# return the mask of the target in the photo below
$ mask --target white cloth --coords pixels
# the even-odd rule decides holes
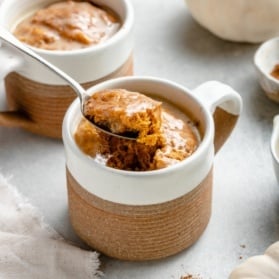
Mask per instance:
[[[43,222],[42,217],[35,208],[22,197],[12,185],[0,174],[0,279],[93,279],[100,278],[98,253],[94,252],[83,250],[67,242],[51,228]]]

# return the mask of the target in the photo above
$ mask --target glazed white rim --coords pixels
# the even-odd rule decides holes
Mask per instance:
[[[108,167],[98,163],[89,156],[84,154],[78,147],[73,138],[71,125],[71,121],[74,117],[75,112],[80,102],[78,98],[73,102],[68,109],[64,118],[62,131],[63,133],[63,139],[66,143],[74,152],[78,157],[82,156],[87,163],[99,168],[108,169],[112,172],[125,175],[134,176],[148,176],[159,175],[163,173],[168,173],[178,169],[185,168],[185,166],[190,164],[194,161],[200,156],[206,152],[212,142],[213,138],[214,130],[214,125],[210,113],[203,108],[201,112],[206,116],[206,127],[204,135],[202,140],[196,151],[189,157],[182,161],[166,168],[156,170],[140,172],[130,171],[124,170],[120,170]],[[155,82],[163,83],[170,86],[175,87],[180,90],[192,92],[186,88],[181,86],[178,84],[171,81],[159,78],[142,76],[138,76],[134,77],[123,77],[117,78],[100,83],[90,88],[89,94],[98,91],[98,88],[101,87],[108,86],[118,81],[127,81],[131,80]],[[199,99],[195,98],[195,96],[189,93],[189,95],[202,109],[203,107]]]
[[[184,98],[188,100],[189,104],[195,104],[195,108],[201,113],[201,117],[204,128],[204,132],[202,140],[196,151],[189,157],[178,163],[166,168],[150,171],[145,171],[139,172],[115,169],[108,167],[97,162],[91,157],[83,153],[76,144],[73,135],[78,124],[82,116],[80,111],[80,104],[79,99],[76,99],[69,108],[64,118],[62,132],[66,158],[66,166],[71,174],[79,184],[82,187],[88,192],[102,199],[117,203],[129,205],[146,205],[163,203],[180,197],[190,192],[202,182],[209,173],[212,168],[214,160],[214,147],[213,143],[214,129],[213,118],[206,106],[205,106],[185,88],[173,82],[153,77],[137,77],[135,76],[118,78],[100,83],[90,89],[88,94],[91,94],[105,88],[129,88],[129,90],[147,91],[155,93],[162,90],[162,97],[170,96],[171,93],[176,92],[178,98]]]

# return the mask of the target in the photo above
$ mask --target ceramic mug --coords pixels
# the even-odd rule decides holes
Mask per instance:
[[[0,59],[2,64],[0,70],[0,78],[5,78],[5,85],[8,107],[8,111],[4,112],[0,112],[0,125],[5,126],[10,126],[21,127],[38,134],[56,138],[61,138],[62,123],[65,112],[76,96],[72,89],[51,72],[2,42],[0,49]],[[116,77],[129,75],[133,75],[133,61],[132,57],[133,41],[133,32],[134,16],[132,7],[128,0],[93,0],[98,5],[108,7],[121,17],[122,24],[120,30],[109,39],[101,44],[86,48],[75,50],[66,51],[56,50],[46,50],[37,48],[30,46],[35,52],[65,72],[81,84],[86,88],[105,80]],[[35,1],[29,0],[4,0],[1,6],[0,13],[0,25],[7,30],[12,32],[18,22],[31,13],[47,5],[57,2],[57,0],[39,0]]]
[[[275,115],[273,119],[273,124],[272,133],[270,141],[270,147],[272,158],[274,172],[276,176],[278,184],[279,182],[279,115]]]
[[[72,224],[75,231],[86,243],[95,249],[111,257],[126,260],[149,260],[163,258],[177,253],[193,244],[200,236],[205,229],[209,221],[211,213],[212,178],[214,155],[221,147],[229,136],[235,125],[241,110],[242,104],[241,97],[230,87],[215,81],[206,82],[192,91],[175,83],[162,79],[150,77],[123,77],[104,82],[90,88],[89,94],[108,88],[121,88],[146,94],[150,93],[166,100],[188,112],[193,120],[198,126],[201,136],[201,141],[197,150],[188,158],[176,164],[163,169],[139,172],[115,169],[99,164],[92,158],[81,151],[75,142],[73,135],[82,117],[80,111],[79,101],[75,100],[69,108],[63,122],[63,141],[65,146],[69,211]]]

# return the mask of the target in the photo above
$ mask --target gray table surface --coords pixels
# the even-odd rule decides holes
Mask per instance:
[[[172,80],[189,88],[193,88],[208,80],[216,80],[229,84],[243,97],[244,108],[237,126],[232,135],[215,159],[213,203],[213,210],[210,222],[202,237],[189,249],[169,258],[157,261],[136,263],[119,261],[102,256],[101,260],[104,265],[105,278],[111,279],[142,278],[174,278],[179,279],[182,275],[189,274],[199,275],[204,279],[220,279],[227,278],[233,268],[252,255],[262,254],[267,247],[279,239],[279,188],[274,175],[269,147],[273,116],[279,113],[279,106],[268,99],[259,86],[253,65],[253,57],[258,45],[227,42],[216,37],[198,25],[192,18],[183,0],[154,0],[148,1],[132,0],[136,16],[134,57],[135,61],[135,74],[156,76]],[[67,194],[65,184],[65,159],[62,141],[40,137],[19,129],[1,127],[0,132],[0,173],[10,177],[10,181],[42,212],[46,221],[67,239],[75,241],[78,245],[82,245],[72,230],[67,211]],[[4,90],[1,89],[1,109],[4,105]]]

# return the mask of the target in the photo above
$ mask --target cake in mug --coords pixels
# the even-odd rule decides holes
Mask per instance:
[[[97,92],[91,96],[85,105],[85,113],[87,119],[91,119],[97,124],[105,127],[114,133],[120,134],[131,133],[137,136],[137,140],[128,140],[103,133],[92,126],[88,120],[84,119],[81,120],[75,132],[75,140],[80,149],[85,153],[93,157],[96,161],[109,167],[123,170],[138,171],[149,171],[164,168],[177,163],[185,159],[195,152],[199,144],[200,138],[198,130],[196,126],[185,113],[175,106],[164,100],[158,100],[138,92],[133,92],[122,89],[108,89]]]
[[[104,7],[100,7],[88,1],[76,1],[68,0],[55,3],[39,10],[21,22],[15,27],[14,34],[20,41],[32,46],[48,50],[70,50],[79,49],[102,43],[112,37],[119,29],[121,25],[120,18],[112,11]]]
[[[138,141],[150,145],[155,145],[160,134],[161,118],[161,102],[157,101],[137,92],[133,92],[122,89],[116,89],[112,90],[105,90],[93,95],[87,102],[85,105],[84,113],[88,119],[115,134],[124,135],[129,135],[133,137],[137,137]]]

